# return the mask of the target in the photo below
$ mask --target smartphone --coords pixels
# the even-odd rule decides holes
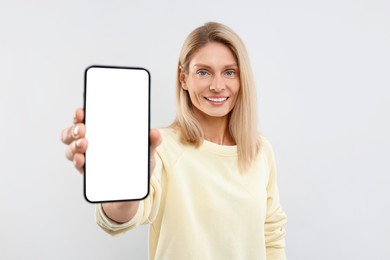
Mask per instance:
[[[150,107],[150,74],[147,69],[132,67],[98,66],[94,65],[86,68],[84,78],[84,103],[86,134],[88,142],[88,148],[85,154],[84,177],[84,195],[87,201],[93,203],[108,202],[145,199],[149,192],[149,155]]]

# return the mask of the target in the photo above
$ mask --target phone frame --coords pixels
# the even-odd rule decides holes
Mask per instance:
[[[147,106],[148,112],[148,120],[147,146],[148,144],[147,153],[148,151],[147,158],[148,156],[147,165],[147,191],[144,197],[138,198],[127,199],[109,200],[100,200],[96,201],[94,200],[90,200],[87,195],[87,166],[86,153],[85,156],[85,162],[83,167],[84,183],[84,187],[83,191],[85,199],[90,203],[97,204],[95,203],[113,202],[136,201],[143,200],[149,195],[150,191],[150,175],[151,177],[150,168],[150,137],[149,139],[150,131],[150,112],[151,90],[151,77],[150,72],[146,69],[142,67],[123,66],[101,65],[90,65],[85,69],[84,74],[84,83],[83,102],[84,116],[83,123],[86,125],[88,113],[87,112],[87,74],[89,70],[93,68],[112,69],[125,69],[138,70],[142,70],[146,72],[148,76],[148,108]]]

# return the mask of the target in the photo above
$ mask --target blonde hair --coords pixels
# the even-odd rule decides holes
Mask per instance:
[[[189,65],[192,58],[197,51],[208,43],[213,42],[221,43],[229,48],[235,56],[238,63],[240,79],[240,87],[238,97],[235,105],[229,116],[229,132],[237,144],[238,162],[238,167],[241,171],[245,171],[250,165],[255,158],[260,148],[260,141],[257,129],[257,120],[255,98],[256,94],[253,77],[248,55],[244,44],[238,35],[228,27],[222,24],[214,22],[209,22],[204,25],[197,28],[189,34],[184,43],[179,58],[176,83],[176,101],[177,109],[175,121],[172,126],[179,129],[182,142],[199,146],[203,141],[204,136],[202,129],[192,113],[192,104],[188,92],[182,88],[180,78],[182,73],[188,73]]]

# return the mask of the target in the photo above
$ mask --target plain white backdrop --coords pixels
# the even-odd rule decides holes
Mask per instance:
[[[94,206],[86,202],[83,196],[83,179],[64,157],[65,147],[60,141],[60,130],[71,124],[74,110],[83,104],[83,70],[91,64],[146,67],[152,74],[151,121],[153,127],[167,126],[175,117],[174,90],[176,65],[181,45],[189,32],[208,21],[222,22],[234,29],[243,39],[249,51],[257,85],[260,129],[274,147],[282,202],[289,219],[287,226],[287,254],[289,259],[305,260],[354,259],[390,259],[390,189],[390,151],[390,4],[387,0],[273,1],[98,1],[86,0],[76,1],[21,0],[0,2],[0,113],[1,117],[0,170],[0,259],[147,259],[147,225],[117,237],[108,236],[94,223]],[[108,117],[107,123],[115,125]]]

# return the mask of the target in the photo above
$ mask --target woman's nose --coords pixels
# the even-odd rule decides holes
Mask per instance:
[[[225,84],[224,79],[220,76],[214,76],[210,84],[210,90],[214,92],[220,92],[224,90],[225,88]]]

